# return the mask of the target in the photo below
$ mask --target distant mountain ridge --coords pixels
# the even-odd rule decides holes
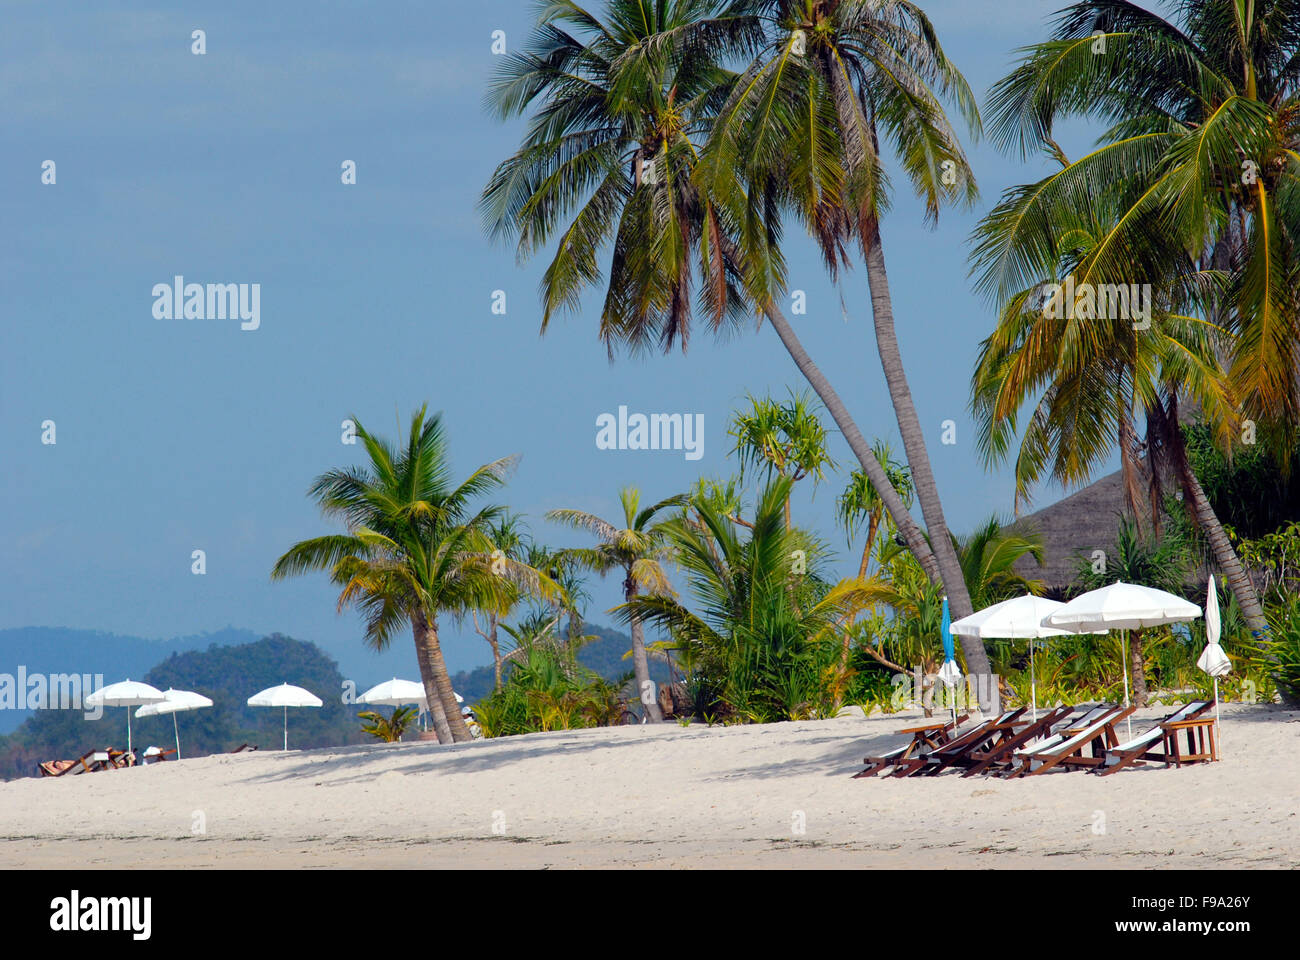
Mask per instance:
[[[0,630],[0,674],[16,675],[21,665],[28,674],[54,674],[101,675],[105,684],[129,678],[142,680],[147,672],[172,654],[205,649],[214,644],[221,646],[243,644],[258,640],[260,635],[248,630],[230,627],[214,632],[160,640],[102,632],[53,627],[25,627]],[[0,734],[11,732],[33,713],[28,710],[0,709]]]

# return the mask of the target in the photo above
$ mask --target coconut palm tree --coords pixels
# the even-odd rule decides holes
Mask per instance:
[[[851,473],[848,484],[836,503],[836,518],[851,542],[865,520],[866,534],[857,576],[860,581],[866,581],[871,557],[883,522],[887,533],[892,538],[895,534],[883,501],[866,475],[856,470]],[[873,444],[874,455],[883,468],[893,487],[910,507],[913,493],[910,475],[906,467],[893,459],[889,446],[881,440]],[[841,670],[848,668],[853,624],[857,615],[856,611],[845,620],[841,657]],[[874,650],[868,648],[868,653],[875,654]]]
[[[554,242],[556,251],[542,279],[543,332],[556,310],[577,308],[585,289],[604,288],[599,334],[609,351],[687,344],[691,330],[693,290],[714,331],[724,333],[757,311],[770,322],[788,353],[823,403],[880,495],[900,532],[932,578],[942,574],[923,531],[889,482],[839,395],[805,349],[777,302],[784,259],[776,245],[776,225],[764,226],[759,217],[735,219],[695,183],[700,148],[735,75],[719,65],[727,56],[758,48],[765,34],[765,21],[737,0],[607,0],[603,19],[572,0],[544,3],[537,27],[524,51],[507,59],[489,94],[489,105],[501,118],[533,114],[521,149],[497,167],[481,199],[485,220],[492,237],[514,240],[521,261]],[[612,250],[607,277],[598,262],[606,247]]]
[[[590,513],[573,509],[551,510],[546,515],[548,520],[594,535],[598,541],[596,547],[567,549],[559,552],[563,558],[603,576],[614,571],[621,573],[624,602],[629,602],[639,595],[670,595],[673,591],[663,564],[671,555],[661,527],[653,521],[666,508],[682,505],[684,498],[679,495],[663,500],[644,509],[640,509],[640,493],[635,487],[626,487],[619,493],[623,513],[621,527]],[[659,722],[664,719],[652,690],[642,621],[637,615],[629,620],[634,672],[638,692],[650,721]]]
[[[500,561],[497,557],[498,551],[502,558],[523,563],[532,544],[522,517],[506,510],[489,528],[489,535],[493,548],[493,558],[500,567]],[[499,632],[501,618],[509,615],[510,610],[489,609],[485,612],[487,629],[480,628],[476,610],[472,615],[475,631],[487,641],[492,651],[494,671],[494,688],[499,690],[501,686],[503,660],[500,649]]]
[[[770,397],[748,397],[749,409],[736,411],[729,432],[736,440],[732,453],[740,462],[742,482],[747,469],[762,468],[769,481],[773,475],[791,478],[791,490],[798,481],[811,476],[815,485],[824,479],[826,468],[835,468],[826,451],[826,432],[814,406],[806,395],[792,393],[788,403],[778,403]],[[791,524],[791,507],[787,497],[784,510],[787,530]]]
[[[1172,476],[1252,629],[1260,636],[1268,630],[1257,592],[1189,462],[1180,411],[1198,408],[1221,448],[1230,448],[1240,419],[1231,377],[1222,367],[1221,354],[1232,347],[1229,332],[1202,318],[1215,312],[1215,300],[1231,283],[1220,270],[1200,268],[1185,254],[1180,261],[1163,250],[1164,237],[1149,236],[1122,263],[1105,260],[1116,220],[1126,215],[1130,204],[1122,190],[1094,196],[1085,208],[1063,201],[1044,208],[1037,199],[1061,173],[1011,192],[978,227],[974,260],[982,289],[997,291],[1010,256],[1022,278],[1028,269],[1027,241],[1040,259],[1036,283],[1008,297],[994,334],[983,343],[972,384],[982,452],[991,464],[1011,456],[1022,406],[1033,405],[1016,453],[1017,505],[1028,500],[1031,486],[1046,475],[1066,486],[1085,483],[1117,447],[1129,512],[1140,518],[1145,500],[1157,531],[1163,502],[1163,477]],[[1043,293],[1043,284],[1059,279],[1077,290],[1138,289],[1145,284],[1151,290],[1143,320],[1122,316],[1094,317],[1092,309],[1062,310]],[[1063,172],[1079,166],[1059,153]],[[1145,497],[1141,474],[1147,477]]]
[[[776,477],[761,491],[751,521],[738,523],[727,499],[707,495],[692,498],[687,508],[661,526],[686,577],[694,608],[667,594],[636,596],[618,609],[627,620],[653,622],[672,636],[673,647],[706,689],[705,699],[749,720],[794,719],[830,708],[827,696],[834,688],[827,678],[836,661],[836,635],[845,616],[878,598],[871,585],[848,579],[832,586],[820,574],[827,555],[825,545],[798,528],[785,527],[782,508],[794,481],[789,477]]]
[[[978,110],[965,80],[945,55],[929,20],[917,4],[898,0],[864,3],[847,0],[753,0],[742,5],[765,22],[764,40],[718,111],[698,176],[709,194],[739,224],[761,217],[766,227],[746,227],[740,233],[744,260],[755,265],[773,262],[772,235],[780,235],[779,217],[788,211],[800,220],[819,244],[832,276],[851,262],[850,246],[860,247],[870,288],[877,346],[940,576],[959,617],[971,612],[954,553],[898,345],[879,220],[889,203],[881,142],[892,145],[914,190],[925,201],[927,221],[935,222],[943,202],[975,199],[975,183],[956,133],[944,111],[944,100],[954,104],[978,135]],[[751,279],[751,294],[759,302],[780,292],[779,262],[770,269],[762,265]],[[987,673],[987,657],[972,641],[968,652],[973,668]]]
[[[883,522],[891,537],[893,532],[881,498],[867,476],[860,471],[853,471],[845,489],[836,501],[836,519],[851,541],[866,522],[866,535],[858,572],[858,579],[866,579],[870,558]],[[906,466],[895,460],[888,444],[877,440],[873,446],[874,454],[889,478],[891,484],[910,508],[913,492],[910,475]]]
[[[1056,255],[1062,211],[1086,209],[1100,200],[1115,210],[1078,280],[1097,284],[1123,275],[1171,286],[1192,267],[1215,282],[1200,314],[1235,334],[1222,340],[1223,364],[1242,416],[1260,424],[1260,436],[1289,451],[1300,419],[1300,256],[1300,128],[1295,119],[1300,108],[1300,2],[1293,0],[1187,0],[1174,6],[1170,19],[1134,3],[1088,0],[1061,10],[1052,39],[1028,48],[1016,68],[995,86],[991,98],[994,138],[1023,156],[1045,147],[1063,162],[1060,172],[1009,194],[1000,208],[997,235],[984,237],[982,288],[1002,302],[1040,278],[1042,263]],[[1269,629],[1253,587],[1198,487],[1181,478],[1196,516],[1252,629],[1258,636]],[[1094,118],[1108,124],[1096,149],[1070,163],[1052,139],[1055,122],[1068,117]],[[1184,460],[1173,403],[1166,400],[1153,425],[1176,462]],[[1235,434],[1236,409],[1211,424],[1221,438]]]
[[[275,562],[272,579],[325,570],[340,589],[338,609],[356,606],[365,617],[365,643],[375,650],[385,650],[402,625],[410,625],[431,715],[440,743],[472,739],[456,701],[440,645],[439,616],[445,613],[459,618],[472,610],[505,609],[520,588],[547,594],[554,590],[548,579],[515,560],[494,558],[489,526],[503,514],[499,506],[474,507],[475,501],[501,486],[514,458],[503,458],[481,466],[457,485],[452,482],[447,441],[440,414],[428,418],[423,407],[412,418],[406,446],[397,446],[365,429],[357,418],[352,417],[370,462],[365,466],[330,470],[315,479],[309,491],[326,517],[342,519],[346,531],[297,542]]]

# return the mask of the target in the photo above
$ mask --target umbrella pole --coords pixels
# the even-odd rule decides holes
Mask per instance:
[[[1034,667],[1034,643],[1033,638],[1029,638],[1029,649],[1031,661],[1031,693],[1032,715],[1033,720],[1037,721],[1036,696],[1036,675]]]
[[[126,712],[127,710],[128,730],[128,754],[132,752],[132,743],[131,724],[130,707],[127,705]]]
[[[287,752],[287,706],[283,707],[284,713],[283,727],[284,743],[283,749]]]
[[[1220,707],[1218,677],[1214,676],[1214,691],[1216,711],[1215,730],[1215,736],[1216,752],[1221,753]]]
[[[1127,649],[1128,631],[1124,630],[1121,634],[1121,658],[1124,683],[1125,707],[1130,707],[1130,700],[1127,670]],[[1128,738],[1132,740],[1131,715],[1126,720],[1128,731]]]
[[[177,760],[181,760],[181,754],[178,729],[176,715],[176,711],[172,711],[174,730],[177,752]]]

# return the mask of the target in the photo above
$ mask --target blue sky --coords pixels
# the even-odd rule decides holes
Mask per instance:
[[[129,8],[9,1],[0,38],[0,253],[6,265],[0,292],[0,490],[7,547],[0,562],[0,627],[63,626],[163,637],[237,626],[314,640],[334,652],[359,643],[356,615],[338,616],[324,576],[271,585],[267,571],[289,544],[327,529],[304,494],[314,475],[358,460],[360,448],[340,444],[340,421],[353,412],[370,428],[390,432],[423,402],[446,415],[459,473],[507,453],[523,456],[503,499],[533,519],[534,534],[561,545],[577,541],[540,520],[545,509],[570,506],[612,516],[619,487],[633,483],[654,499],[686,488],[697,476],[730,474],[726,419],[743,396],[803,386],[793,365],[767,328],[717,346],[698,335],[688,353],[609,362],[595,335],[596,304],[538,336],[538,262],[523,266],[483,234],[475,202],[494,165],[515,146],[521,127],[496,123],[481,107],[483,86],[496,66],[490,34],[504,29],[510,47],[522,42],[533,14],[526,0],[479,2],[277,3],[271,19],[264,4],[129,3]],[[1044,163],[1021,164],[980,143],[970,149],[983,196],[975,211],[950,212],[930,231],[905,191],[883,226],[901,344],[951,525],[960,532],[1013,506],[1009,471],[986,472],[977,455],[967,410],[969,377],[978,344],[993,322],[967,281],[967,235],[1006,186],[1040,177]],[[805,345],[847,400],[865,434],[898,440],[873,341],[865,277],[859,268],[831,286],[809,241],[790,235],[791,286],[808,292],[808,316],[797,318]],[[957,0],[926,4],[943,41],[980,96],[1006,69],[1014,48],[1041,37],[1056,0]],[[595,418],[624,404],[632,411],[704,414],[704,458],[690,463],[679,453],[596,450]],[[241,332],[237,320],[155,320],[151,288],[179,274],[194,282],[261,283],[261,329]],[[831,510],[852,456],[837,435],[832,452],[844,470],[799,497],[797,518],[832,537]],[[444,638],[453,670],[490,661],[486,643],[448,622]],[[409,641],[375,664],[376,676],[416,672]],[[616,584],[592,583],[591,620],[617,601]],[[939,444],[944,419],[958,422],[958,443]],[[340,184],[342,161],[356,161],[357,185]],[[191,54],[192,30],[206,30],[206,55]],[[207,574],[191,574],[192,550],[206,551]],[[57,184],[41,184],[42,161],[57,162]],[[41,423],[56,421],[57,445],[41,444]],[[507,292],[507,315],[490,312],[495,289]]]

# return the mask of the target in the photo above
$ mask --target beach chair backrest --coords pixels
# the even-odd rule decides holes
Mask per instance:
[[[1166,723],[1175,723],[1189,718],[1193,715],[1204,710],[1209,705],[1209,701],[1193,701],[1186,704],[1179,710],[1172,714],[1161,722]]]
[[[1056,744],[1049,750],[1035,752],[1045,752],[1053,754],[1060,752],[1069,752],[1087,743],[1093,739],[1107,726],[1114,711],[1107,711],[1106,715],[1095,720],[1079,733],[1069,739]]]

